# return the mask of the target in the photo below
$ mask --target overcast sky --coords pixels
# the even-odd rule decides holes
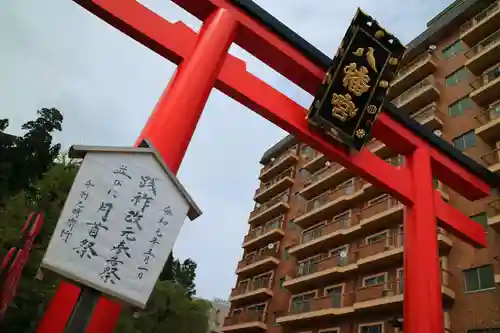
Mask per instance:
[[[66,147],[73,144],[129,146],[133,144],[172,74],[174,65],[112,28],[69,0],[2,0],[0,6],[0,116],[11,119],[10,131],[17,134],[22,123],[35,118],[37,109],[44,107],[56,107],[64,113],[63,131],[56,139]],[[180,179],[204,212],[203,216],[194,222],[185,225],[174,249],[174,255],[181,258],[192,257],[198,264],[196,284],[199,296],[211,299],[215,297],[227,299],[236,279],[234,272],[242,253],[241,243],[248,229],[247,218],[253,206],[252,196],[258,185],[259,160],[263,152],[287,134],[217,91],[213,90],[179,174]],[[453,1],[447,0],[368,0],[346,1],[318,0],[257,0],[256,2],[326,54],[333,55],[346,29],[358,6],[374,17],[389,31],[406,43],[425,29],[426,22]],[[230,52],[247,61],[248,70],[307,107],[313,98],[234,45]],[[167,0],[139,0],[143,4],[169,20],[181,20],[197,31],[202,23]],[[241,153],[233,153],[238,147]]]

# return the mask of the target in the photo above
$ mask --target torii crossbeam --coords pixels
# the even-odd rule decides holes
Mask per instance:
[[[311,94],[315,94],[331,60],[259,7],[249,0],[172,0],[177,4],[204,22],[199,35],[181,22],[171,23],[134,0],[73,0],[77,3],[125,34],[179,66],[144,129],[138,142],[147,137],[159,151],[172,171],[177,172],[195,129],[210,92],[214,87],[262,116],[333,160],[354,171],[372,184],[385,190],[406,205],[404,270],[404,333],[442,333],[444,329],[440,283],[436,220],[440,226],[476,247],[487,246],[483,227],[443,201],[432,185],[433,176],[469,200],[477,200],[491,195],[491,186],[500,187],[500,178],[463,155],[407,117],[390,103],[385,104],[385,112],[378,117],[374,130],[374,136],[396,151],[406,156],[408,163],[397,170],[366,149],[355,155],[346,154],[343,148],[328,142],[309,129],[305,116],[306,110],[290,99],[247,71],[245,62],[227,53],[230,45],[234,42]],[[62,333],[79,293],[78,287],[64,282],[60,286],[37,330],[38,333]],[[119,304],[102,298],[98,303],[87,333],[112,333],[121,308]]]

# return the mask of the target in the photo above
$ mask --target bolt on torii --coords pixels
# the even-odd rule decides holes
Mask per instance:
[[[333,143],[322,134],[312,129],[305,117],[307,111],[296,103],[247,71],[245,62],[227,53],[231,44],[235,43],[311,94],[317,95],[332,60],[281,23],[250,0],[172,0],[177,4],[204,22],[198,34],[181,22],[170,23],[135,0],[73,0],[80,5],[125,34],[179,66],[143,130],[138,142],[145,138],[151,141],[172,171],[177,173],[210,92],[214,87],[262,116],[333,160],[352,170],[374,185],[381,188],[406,205],[404,270],[404,330],[408,333],[443,333],[443,321],[437,252],[436,223],[476,247],[487,246],[483,228],[443,201],[432,185],[432,178],[436,177],[447,186],[470,200],[477,200],[491,195],[491,186],[499,187],[500,179],[460,153],[410,120],[390,103],[383,103],[385,112],[378,115],[373,130],[374,136],[399,153],[406,156],[407,164],[398,170],[365,149],[357,153],[349,153],[341,144]],[[79,294],[78,287],[62,282],[38,329],[38,333],[61,333]],[[120,311],[120,304],[102,298],[98,304],[87,333],[112,333]],[[337,103],[348,104],[344,95],[337,97]]]

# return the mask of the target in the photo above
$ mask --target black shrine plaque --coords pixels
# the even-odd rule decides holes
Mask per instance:
[[[361,149],[371,137],[371,131],[377,116],[380,112],[390,83],[394,77],[406,48],[398,39],[379,26],[377,22],[358,8],[357,12],[348,29],[309,110],[307,118],[311,126],[331,138],[357,150]]]

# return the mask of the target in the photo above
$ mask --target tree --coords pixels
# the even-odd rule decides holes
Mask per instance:
[[[79,165],[62,158],[45,173],[41,179],[30,186],[30,191],[22,190],[17,194],[7,199],[0,211],[0,255],[3,257],[8,249],[15,244],[20,235],[20,231],[29,212],[40,210],[44,213],[44,224],[35,242],[27,264],[24,269],[16,296],[0,325],[0,332],[19,333],[33,332],[37,320],[42,315],[44,307],[53,295],[58,279],[48,274],[40,281],[35,279],[39,266],[47,247],[65,201],[77,172]]]
[[[37,119],[33,121],[29,121],[22,125],[21,129],[25,131],[24,135],[19,137],[5,133],[9,123],[7,119],[0,119],[0,154],[1,158],[0,171],[0,203],[4,202],[7,198],[23,190],[29,191],[31,185],[35,182],[46,172],[51,168],[60,151],[60,144],[52,144],[52,133],[55,131],[61,131],[63,118],[62,114],[55,108],[43,108],[37,111]]]
[[[182,286],[185,290],[188,297],[192,297],[196,294],[195,281],[197,264],[191,259],[187,257],[181,265],[179,259],[174,259],[173,252],[171,251],[168,257],[165,265],[159,277],[158,281],[171,281]]]
[[[161,281],[166,281],[166,280],[170,281],[174,281],[174,262],[173,251],[171,251],[168,257],[165,265],[159,277],[160,282]]]
[[[186,333],[206,333],[208,330],[208,320],[209,312],[212,307],[211,303],[203,300],[193,300],[187,297],[185,289],[181,286],[171,281],[158,281],[146,307],[146,310],[139,312],[135,312],[130,308],[126,308],[122,313],[117,330],[118,333],[161,333],[165,332]]]
[[[174,266],[174,274],[176,283],[184,288],[188,297],[194,296],[196,292],[195,282],[197,264],[192,260],[188,258],[181,264],[177,259]]]

